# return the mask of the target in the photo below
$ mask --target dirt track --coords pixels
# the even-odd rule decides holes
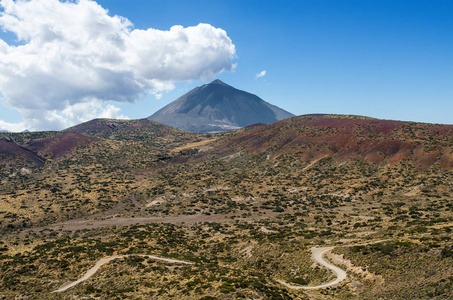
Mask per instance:
[[[235,222],[233,221],[242,219],[238,213],[232,213],[230,214],[204,215],[205,214],[191,215],[185,215],[161,217],[146,217],[124,218],[87,219],[75,219],[43,226],[25,229],[21,232],[48,230],[62,230],[73,231],[87,229],[92,229],[117,226],[126,226],[140,224],[165,223],[186,223],[190,224],[204,222]],[[253,215],[246,218],[249,220],[256,220],[273,217],[280,214],[275,212],[267,212],[260,215]]]
[[[347,273],[340,268],[330,263],[324,259],[324,254],[332,250],[338,246],[331,246],[327,247],[311,247],[312,256],[312,260],[317,263],[331,270],[336,277],[336,279],[320,285],[314,286],[306,286],[292,285],[280,280],[276,281],[288,288],[298,290],[302,289],[306,290],[319,289],[325,288],[338,285],[347,278]],[[353,244],[349,245],[339,246],[337,247],[345,247],[360,246],[374,244],[387,241],[391,239],[384,239],[382,240],[372,241],[359,244]]]
[[[324,259],[324,254],[329,251],[330,251],[336,247],[312,247],[311,249],[313,261],[331,270],[336,277],[337,278],[332,281],[315,286],[304,286],[292,285],[287,283],[280,280],[276,281],[288,288],[298,290],[303,289],[307,290],[312,289],[320,289],[325,288],[336,285],[340,283],[346,279],[347,275],[345,271],[336,266],[331,264]]]
[[[151,255],[116,255],[118,256],[113,256],[100,259],[95,265],[95,266],[90,269],[80,278],[76,281],[63,284],[60,288],[51,293],[61,292],[65,291],[86,280],[92,276],[98,271],[101,266],[115,259],[122,258],[130,256],[140,256],[149,258],[166,262],[170,263],[189,264],[193,264],[192,262],[163,258]]]

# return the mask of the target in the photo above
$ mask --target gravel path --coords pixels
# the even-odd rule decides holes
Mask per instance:
[[[331,270],[336,277],[336,279],[320,285],[314,286],[306,286],[292,285],[280,280],[275,280],[278,282],[288,288],[298,290],[304,289],[305,290],[320,289],[329,287],[337,285],[343,281],[347,278],[347,273],[340,268],[330,263],[324,259],[324,254],[332,250],[338,246],[331,246],[327,247],[311,247],[312,257],[311,255],[313,261]],[[343,247],[360,246],[374,244],[391,240],[389,239],[382,239],[384,240],[379,240],[367,242],[359,244],[339,246],[337,247]]]
[[[336,277],[335,279],[329,282],[320,285],[314,286],[304,286],[292,285],[280,280],[276,281],[288,288],[297,290],[304,289],[306,290],[328,288],[326,287],[334,286],[340,283],[347,278],[347,274],[345,271],[338,267],[329,263],[329,262],[324,259],[324,254],[329,251],[330,251],[336,247],[311,247],[312,257],[313,261],[331,270]]]
[[[31,231],[38,232],[44,230],[62,230],[75,231],[80,230],[119,226],[126,226],[142,224],[167,223],[179,224],[183,223],[190,224],[206,222],[232,222],[243,219],[241,216],[241,212],[237,213],[207,215],[202,214],[190,215],[184,215],[160,217],[139,217],[121,218],[99,219],[75,219],[37,227],[27,228],[21,231],[21,233],[25,234]],[[246,218],[249,220],[259,220],[274,217],[280,215],[281,213],[270,211],[268,211],[260,215],[256,214]]]
[[[164,258],[159,257],[151,255],[117,255],[103,258],[96,262],[95,266],[88,270],[82,277],[77,280],[73,282],[69,282],[64,284],[58,289],[52,292],[53,293],[66,291],[67,290],[88,279],[96,273],[102,265],[106,264],[112,260],[126,257],[131,256],[138,256],[145,257],[166,262],[171,263],[175,263],[191,265],[194,263],[190,262],[179,260]]]

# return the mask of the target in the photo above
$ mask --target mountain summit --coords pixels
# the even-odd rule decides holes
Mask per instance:
[[[219,80],[214,81],[194,89],[164,107],[147,119],[158,122],[187,131],[203,133],[228,131],[251,125],[257,123],[271,123],[294,116],[294,115],[278,107],[266,102],[257,96],[247,92],[239,90]]]

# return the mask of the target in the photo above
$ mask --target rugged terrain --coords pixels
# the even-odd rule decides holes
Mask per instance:
[[[178,297],[184,299],[448,299],[453,291],[453,148],[453,126],[381,120],[355,116],[307,115],[268,124],[256,125],[226,133],[210,134],[189,133],[150,121],[94,120],[60,132],[0,133],[0,172],[0,298],[59,299],[73,298],[130,299],[166,299]],[[290,287],[318,286],[335,278],[331,271],[313,262],[310,249],[316,246],[336,246],[326,257],[347,273],[347,278],[334,287],[307,290]],[[102,259],[114,255],[128,255],[105,264],[90,278],[63,292],[51,293],[68,282],[75,281]],[[190,262],[194,265],[168,263],[138,255],[149,255]]]

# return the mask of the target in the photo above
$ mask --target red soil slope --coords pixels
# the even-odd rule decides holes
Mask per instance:
[[[453,168],[453,126],[373,119],[352,116],[306,115],[284,120],[268,125],[256,126],[237,131],[223,140],[216,146],[215,151],[221,155],[226,155],[240,151],[252,155],[264,152],[273,157],[290,154],[297,159],[305,161],[312,161],[322,157],[331,156],[341,160],[361,159],[371,163],[378,164],[383,162],[393,164],[409,159],[419,169],[426,169],[436,163],[443,168]]]
[[[101,140],[97,138],[70,132],[63,132],[51,138],[36,140],[29,143],[29,148],[53,159],[61,156],[71,150],[81,145],[95,142]]]
[[[27,160],[31,160],[35,165],[40,166],[44,164],[45,161],[46,160],[35,153],[25,148],[18,145],[13,142],[4,140],[0,140],[0,154],[4,154],[7,158],[8,157],[12,158],[16,156],[19,156]]]

